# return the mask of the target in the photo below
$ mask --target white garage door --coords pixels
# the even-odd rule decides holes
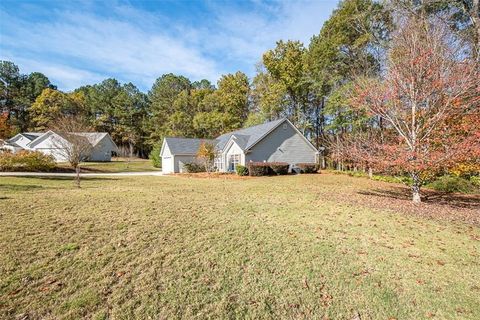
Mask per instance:
[[[174,157],[172,156],[164,156],[166,157],[162,157],[162,172],[165,173],[173,173],[174,171]]]

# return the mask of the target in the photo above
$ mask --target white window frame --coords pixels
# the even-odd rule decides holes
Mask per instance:
[[[214,162],[214,168],[215,166],[217,171],[222,171],[223,169],[223,161],[222,156],[218,156],[220,157],[215,157]]]
[[[241,155],[239,154],[233,154],[229,155],[229,170],[231,171],[235,171],[237,166],[237,165],[241,164]]]

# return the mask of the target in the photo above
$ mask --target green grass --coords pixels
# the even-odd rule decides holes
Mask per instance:
[[[125,158],[113,158],[111,162],[85,162],[81,164],[82,172],[100,172],[111,173],[132,172],[155,171],[161,170],[160,168],[156,168],[152,165],[152,161],[148,159],[140,159],[136,158],[130,161]],[[58,165],[61,168],[66,168],[71,169],[67,163],[62,163]]]
[[[31,319],[76,319],[80,318],[107,319],[245,318],[258,319],[351,319],[358,314],[363,319],[480,319],[480,229],[478,225],[427,218],[404,211],[409,201],[366,195],[368,191],[392,188],[389,184],[344,176],[323,174],[260,178],[232,179],[219,178],[213,179],[166,177],[91,178],[82,180],[82,189],[76,189],[70,179],[0,177],[0,318],[5,319],[26,315]],[[458,214],[478,210],[474,203],[473,209],[425,204],[428,210]],[[385,201],[386,210],[373,203]],[[398,204],[398,211],[386,204]]]

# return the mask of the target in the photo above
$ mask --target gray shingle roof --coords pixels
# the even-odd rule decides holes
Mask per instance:
[[[7,146],[18,147],[20,148],[21,146],[14,142],[6,140],[4,141],[0,140],[0,146]]]
[[[248,149],[265,136],[269,132],[275,128],[284,121],[287,119],[283,118],[278,120],[277,120],[254,126],[246,128],[223,134],[214,140],[187,138],[165,138],[167,144],[172,154],[176,154],[195,155],[202,141],[206,141],[215,144],[218,150],[222,150],[232,135],[234,135],[236,143],[244,150]]]
[[[264,137],[267,133],[276,127],[281,123],[287,119],[283,118],[278,120],[277,120],[254,126],[242,129],[224,134],[220,136],[216,139],[218,141],[217,146],[218,149],[223,149],[228,141],[232,135],[235,135],[240,146],[245,150],[249,149],[252,146],[260,139]]]
[[[37,132],[26,132],[21,134],[26,137],[30,140],[33,140],[42,135],[43,135],[43,133]]]
[[[203,141],[213,143],[215,143],[215,140],[202,139],[184,138],[165,138],[167,144],[172,154],[183,155],[195,155],[197,152],[200,146]]]

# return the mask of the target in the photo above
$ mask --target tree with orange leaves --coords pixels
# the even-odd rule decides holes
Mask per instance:
[[[10,138],[13,134],[13,127],[9,124],[8,119],[8,113],[6,112],[0,114],[0,139],[5,139]]]
[[[412,197],[414,202],[421,202],[420,189],[426,175],[444,170],[461,161],[478,158],[480,154],[480,132],[478,126],[480,107],[480,79],[478,61],[468,58],[462,53],[463,47],[444,25],[435,21],[412,17],[400,23],[399,29],[393,37],[392,46],[388,54],[387,70],[384,79],[358,79],[350,101],[354,108],[367,111],[370,115],[380,117],[387,123],[386,132],[394,133],[382,139],[369,139],[363,147],[356,150],[358,159],[366,155],[374,158],[373,163],[383,169],[409,174],[412,179]]]

